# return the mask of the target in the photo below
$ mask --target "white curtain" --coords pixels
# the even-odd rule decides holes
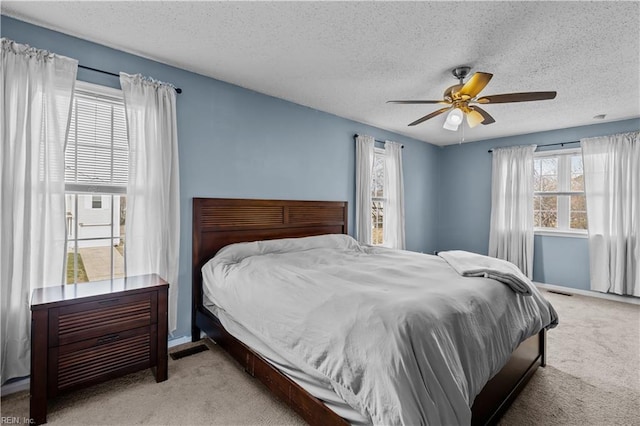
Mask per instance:
[[[372,192],[371,187],[374,156],[374,147],[375,141],[373,137],[369,136],[362,136],[358,135],[356,138],[356,239],[361,242],[367,244],[372,244],[372,221],[371,217],[372,213],[371,200]]]
[[[129,178],[127,192],[127,215],[125,227],[125,262],[127,275],[155,273],[169,282],[169,332],[175,331],[177,320],[178,273],[179,262],[180,212],[178,150],[176,111],[176,93],[173,86],[136,75],[121,73],[120,80],[125,102],[130,153],[129,162]]]
[[[492,203],[490,229],[489,250],[489,256],[500,258],[508,261],[519,267],[531,280],[533,273],[533,155],[537,145],[493,149],[492,190],[491,199]]]
[[[627,295],[640,296],[640,132],[634,132],[580,140],[582,145],[589,238],[591,290]]]
[[[384,191],[385,203],[383,221],[383,237],[384,245],[391,248],[401,249],[405,250],[405,226],[404,203],[404,192],[402,158],[402,145],[391,141],[385,141],[385,160]]]
[[[0,130],[2,141],[0,149],[1,202],[0,215],[1,357],[1,383],[12,378],[26,376],[30,374],[30,295],[35,288],[51,285],[61,285],[64,281],[65,253],[64,148],[77,69],[77,61],[2,38],[0,95],[2,99]]]

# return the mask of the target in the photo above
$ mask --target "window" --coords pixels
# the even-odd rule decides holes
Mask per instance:
[[[385,150],[376,148],[374,152],[374,157],[371,189],[372,189],[371,197],[372,209],[372,245],[383,245],[383,220],[385,199],[384,194],[385,155]]]
[[[102,196],[98,195],[94,195],[93,197],[92,195],[92,206],[90,206],[94,209],[101,209],[102,207]]]
[[[77,81],[65,151],[65,179],[67,230],[67,283],[94,281],[124,276],[124,227],[126,216],[126,188],[128,176],[128,143],[124,105],[121,91]]]
[[[584,189],[584,181],[581,151],[578,149],[536,153],[534,160],[534,225],[537,231],[548,231],[558,233],[586,234],[587,226],[586,203]]]

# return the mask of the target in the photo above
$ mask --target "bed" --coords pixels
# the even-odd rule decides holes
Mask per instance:
[[[193,198],[193,286],[192,335],[194,341],[199,339],[202,331],[239,362],[248,373],[261,381],[277,396],[286,402],[304,419],[311,424],[345,425],[347,421],[260,355],[254,349],[233,336],[224,326],[216,314],[206,307],[203,295],[202,266],[222,248],[232,243],[314,236],[328,234],[347,234],[347,202]],[[545,329],[522,342],[513,352],[503,368],[487,383],[476,397],[471,408],[472,424],[494,424],[524,386],[538,367],[545,365]]]

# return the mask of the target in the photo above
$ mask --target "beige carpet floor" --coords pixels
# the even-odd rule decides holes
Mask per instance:
[[[561,325],[548,333],[548,366],[537,371],[528,385],[501,420],[501,425],[640,425],[640,306],[580,296],[564,296],[545,292],[545,296],[551,301],[559,312]],[[51,425],[110,425],[143,424],[189,425],[202,424],[231,425],[285,425],[304,424],[298,416],[275,398],[258,382],[243,372],[237,364],[215,345],[209,344],[210,350],[177,360],[169,359],[169,381],[157,384],[149,371],[140,372],[80,391],[67,394],[50,402],[48,420]],[[28,417],[28,393],[22,392],[2,398],[1,417]]]
[[[583,296],[565,296],[543,291],[544,296],[551,302],[559,313],[560,325],[547,333],[548,339],[547,367],[538,369],[527,386],[514,402],[501,421],[501,425],[640,425],[640,306]]]

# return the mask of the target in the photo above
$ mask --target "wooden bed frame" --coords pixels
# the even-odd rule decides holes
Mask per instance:
[[[203,306],[201,267],[222,248],[230,243],[330,234],[347,234],[348,202],[266,200],[244,199],[193,198],[192,303],[192,341],[200,340],[201,330],[240,363],[247,373],[258,379],[271,391],[297,412],[304,420],[313,425],[347,425],[346,421],[266,361],[251,349],[228,333],[217,318]],[[490,380],[476,398],[472,407],[472,425],[495,424],[526,384],[538,367],[545,365],[546,336],[544,330],[520,344],[500,372]]]

